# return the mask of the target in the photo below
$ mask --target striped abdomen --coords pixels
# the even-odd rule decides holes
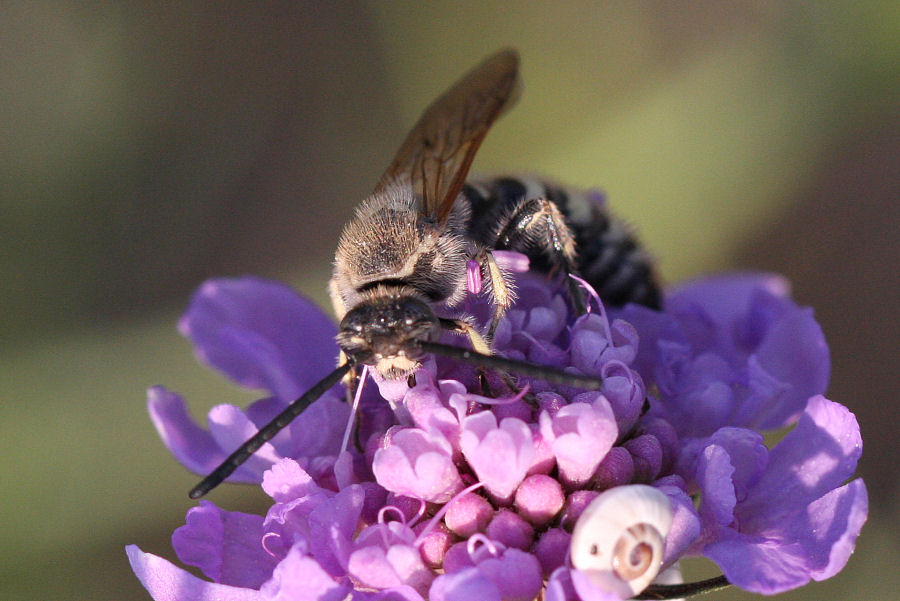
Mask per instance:
[[[618,307],[632,301],[658,310],[662,299],[651,259],[624,224],[607,210],[602,193],[567,189],[533,179],[503,177],[468,182],[462,191],[471,204],[471,220],[468,233],[473,239],[490,248],[503,249],[505,245],[497,238],[497,224],[525,199],[545,198],[555,204],[563,215],[576,244],[576,264],[579,274],[594,287],[604,302]],[[539,252],[528,252],[533,267],[547,272],[553,265],[549,253]]]

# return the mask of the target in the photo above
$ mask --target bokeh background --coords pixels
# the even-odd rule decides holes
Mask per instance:
[[[857,412],[867,445],[861,466],[872,500],[870,519],[847,569],[832,581],[783,596],[787,599],[894,599],[900,587],[897,402],[900,199],[900,5],[893,3],[656,2],[640,3],[442,3],[341,1],[328,3],[72,3],[10,0],[0,7],[0,600],[149,599],[129,570],[123,549],[126,543],[172,558],[168,537],[192,505],[185,493],[196,480],[169,457],[147,419],[143,390],[160,382],[185,394],[199,417],[214,403],[253,399],[196,363],[174,325],[192,289],[209,276],[251,273],[287,280],[323,304],[333,248],[343,221],[375,182],[421,109],[454,79],[495,48],[510,44],[521,49],[526,87],[520,103],[490,134],[474,166],[480,172],[535,172],[579,186],[601,186],[658,257],[667,282],[734,267],[786,273],[800,303],[814,306],[831,345],[834,371],[829,395]],[[222,487],[210,497],[230,509],[263,512],[266,501],[251,488]],[[726,593],[716,599],[747,599],[750,594]]]

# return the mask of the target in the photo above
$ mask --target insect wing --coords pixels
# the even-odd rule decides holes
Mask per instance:
[[[422,201],[422,214],[440,223],[446,220],[454,202],[461,190],[475,154],[494,120],[516,100],[520,86],[518,72],[519,58],[516,50],[504,49],[491,56],[468,73],[428,107],[400,148],[393,162],[379,182],[376,191],[398,182],[410,181],[414,192]]]

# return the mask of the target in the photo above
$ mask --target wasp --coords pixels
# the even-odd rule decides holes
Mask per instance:
[[[356,366],[369,365],[385,379],[409,378],[429,352],[456,357],[479,365],[586,388],[597,388],[600,381],[491,355],[490,340],[500,319],[516,299],[511,276],[500,268],[494,254],[498,249],[525,253],[537,268],[566,275],[584,272],[605,301],[620,304],[633,301],[656,307],[659,297],[650,262],[628,231],[584,194],[530,180],[504,178],[466,183],[470,166],[492,123],[515,103],[521,89],[518,52],[507,48],[488,57],[434,101],[411,130],[371,195],[360,204],[340,235],[328,291],[340,322],[337,340],[342,355],[338,367],[232,454],[223,464],[190,492],[193,499],[203,495],[227,477],[257,449]],[[494,312],[484,335],[469,318],[447,316],[468,294],[479,291],[490,297]],[[437,339],[444,330],[467,336],[472,350],[438,344]],[[573,278],[566,277],[574,311],[584,313],[584,293]],[[579,245],[587,252],[575,253]]]

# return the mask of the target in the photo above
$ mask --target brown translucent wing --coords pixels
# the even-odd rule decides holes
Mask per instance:
[[[417,196],[422,199],[422,213],[440,223],[446,220],[454,202],[461,190],[475,154],[491,125],[501,112],[515,101],[520,84],[518,74],[519,57],[515,50],[504,49],[489,57],[468,73],[428,107],[402,145],[393,162],[379,182],[376,191],[397,182],[410,181]]]

